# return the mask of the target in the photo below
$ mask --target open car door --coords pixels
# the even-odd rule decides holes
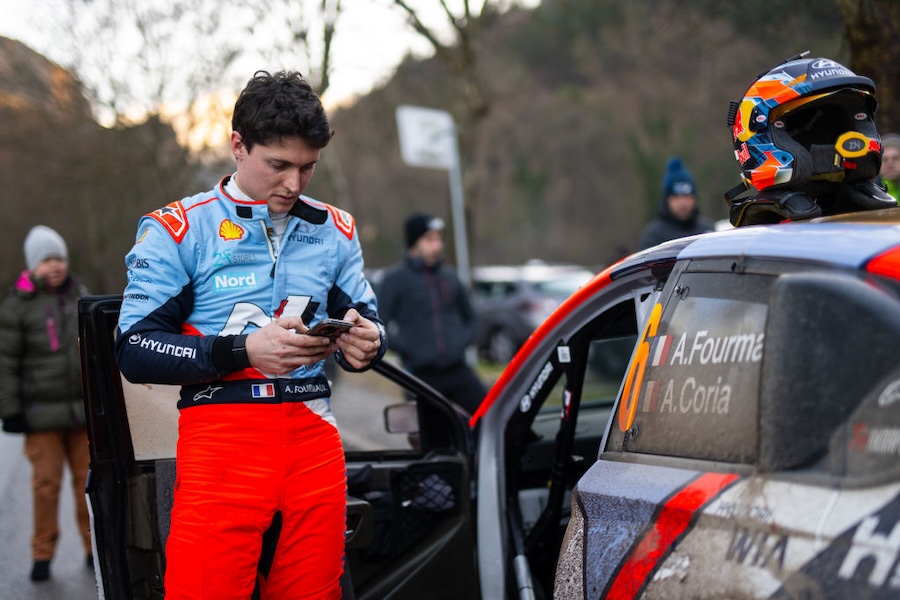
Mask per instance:
[[[332,372],[332,407],[340,427],[347,462],[348,504],[344,597],[361,599],[414,598],[478,598],[471,485],[473,449],[467,414],[427,385],[384,360],[366,373]],[[81,363],[90,443],[91,465],[87,488],[100,597],[114,599],[162,599],[164,595],[165,549],[173,493],[177,431],[176,386],[131,384],[121,377],[114,360],[113,348],[121,296],[95,296],[82,298],[79,307]],[[277,541],[277,529],[267,532],[259,569],[267,569],[267,555]]]

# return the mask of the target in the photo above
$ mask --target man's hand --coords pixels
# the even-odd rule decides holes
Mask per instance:
[[[277,319],[249,335],[246,340],[246,350],[251,365],[264,373],[277,374],[286,374],[302,366],[308,366],[323,360],[337,349],[338,345],[323,337],[304,335],[308,328],[299,317],[286,317]]]
[[[349,309],[342,319],[355,323],[353,327],[346,333],[342,334],[337,340],[337,345],[341,350],[344,357],[350,365],[356,369],[362,369],[368,366],[380,349],[381,343],[380,330],[373,322],[361,316],[356,309]]]

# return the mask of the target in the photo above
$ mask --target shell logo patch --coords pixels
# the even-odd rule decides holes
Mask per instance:
[[[221,238],[226,241],[230,241],[242,239],[245,233],[244,228],[231,221],[230,219],[224,219],[220,224],[218,233]]]

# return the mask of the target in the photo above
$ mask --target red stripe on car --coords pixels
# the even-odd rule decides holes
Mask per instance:
[[[673,545],[686,531],[696,512],[739,477],[734,474],[706,473],[694,480],[671,497],[663,506],[655,522],[636,546],[619,571],[606,597],[608,599],[633,599],[645,585],[647,579],[670,551]]]

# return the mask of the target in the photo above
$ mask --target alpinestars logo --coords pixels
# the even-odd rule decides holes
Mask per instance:
[[[194,395],[192,399],[195,403],[201,400],[211,400],[214,393],[224,388],[221,387],[212,387],[210,384],[206,389],[202,390]]]

